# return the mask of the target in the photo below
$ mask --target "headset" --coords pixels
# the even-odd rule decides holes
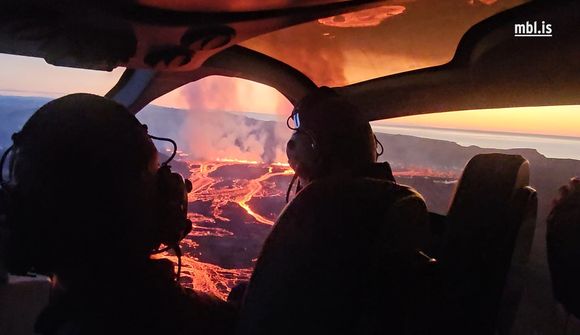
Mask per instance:
[[[295,168],[295,173],[290,183],[286,193],[286,203],[289,202],[291,191],[296,181],[295,195],[302,189],[299,178],[298,177],[300,176],[309,178],[315,176],[321,166],[321,156],[319,144],[314,133],[301,124],[300,119],[300,108],[296,107],[286,121],[286,124],[288,128],[294,131],[287,145],[287,155],[291,149],[292,151],[291,145],[296,143],[295,139],[299,137],[306,137],[308,142],[305,149],[301,157],[296,157],[297,162],[293,168]],[[384,148],[382,144],[378,139],[375,134],[373,134],[377,150],[376,155],[377,160],[384,152]],[[309,160],[312,160],[313,166],[309,166],[305,162]]]
[[[173,151],[171,155],[159,168],[156,173],[155,180],[156,193],[155,198],[155,238],[151,246],[151,254],[158,254],[172,249],[179,260],[176,275],[176,281],[180,279],[181,265],[181,250],[178,243],[192,231],[192,222],[187,218],[188,204],[187,194],[191,192],[192,188],[191,182],[172,170],[169,164],[175,157],[177,152],[177,145],[175,141],[168,138],[158,137],[147,134],[152,140],[165,141],[171,143],[173,147]],[[17,197],[14,193],[13,185],[4,179],[4,167],[9,155],[18,145],[18,140],[21,134],[16,132],[12,137],[13,145],[7,148],[0,159],[0,224],[10,227],[10,222],[1,222],[10,220],[10,214],[18,208]],[[12,178],[14,161],[13,159],[8,169],[8,177]],[[30,270],[29,264],[22,264],[22,269],[25,273]],[[148,126],[143,125],[146,131]]]
[[[148,135],[152,140],[165,141],[171,143],[173,147],[173,151],[170,157],[166,161],[162,163],[156,174],[156,183],[157,193],[156,210],[159,232],[159,237],[156,243],[156,249],[151,253],[156,254],[172,249],[177,257],[178,263],[176,278],[177,282],[179,280],[181,271],[181,249],[179,243],[184,238],[192,231],[192,222],[187,218],[188,206],[188,198],[187,194],[192,191],[192,185],[191,181],[183,177],[178,173],[172,171],[169,163],[175,158],[177,151],[177,144],[173,139]],[[162,244],[166,248],[161,248]]]

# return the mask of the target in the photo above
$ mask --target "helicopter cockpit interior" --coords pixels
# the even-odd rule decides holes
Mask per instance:
[[[566,313],[553,296],[545,247],[546,220],[558,188],[580,172],[580,3],[570,1],[486,0],[427,0],[179,1],[166,0],[76,1],[7,0],[0,4],[0,110],[0,153],[7,151],[9,138],[40,105],[65,93],[89,89],[81,74],[88,73],[101,86],[93,92],[120,103],[158,135],[175,138],[179,148],[174,168],[192,181],[188,215],[194,229],[185,239],[181,284],[226,298],[239,284],[250,279],[256,260],[268,251],[260,249],[286,204],[285,197],[296,197],[291,180],[294,173],[286,162],[284,147],[292,132],[285,125],[301,123],[291,109],[322,86],[357,108],[357,119],[370,123],[382,148],[380,162],[389,162],[396,182],[414,187],[424,199],[429,220],[429,244],[418,252],[421,264],[412,270],[417,281],[412,322],[423,325],[408,333],[541,334],[572,334],[580,331],[580,321]],[[0,268],[0,334],[32,334],[34,319],[49,300],[49,279],[11,276]],[[61,80],[59,72],[42,72],[44,67],[76,71],[67,87],[42,95],[53,83]],[[22,92],[28,82],[38,82],[36,91]],[[388,324],[368,332],[389,333]],[[277,280],[275,272],[262,289],[268,294],[268,283]],[[28,59],[34,59],[33,71],[26,72]],[[159,147],[162,155],[168,155],[169,147]],[[327,275],[340,281],[340,273]],[[175,253],[163,256],[176,261]]]

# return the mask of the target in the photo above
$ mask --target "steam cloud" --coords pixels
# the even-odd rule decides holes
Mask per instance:
[[[290,136],[290,132],[282,122],[271,121],[263,122],[232,113],[247,112],[277,114],[280,120],[290,113],[291,105],[281,94],[273,89],[263,85],[240,79],[220,77],[210,77],[187,86],[183,89],[182,93],[189,105],[189,111],[180,132],[179,137],[186,140],[186,149],[194,158],[207,160],[229,158],[266,162],[286,162],[286,157],[284,149],[286,141]]]

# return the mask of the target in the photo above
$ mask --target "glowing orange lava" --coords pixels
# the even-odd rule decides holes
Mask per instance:
[[[182,259],[181,282],[184,286],[193,288],[196,290],[212,294],[224,300],[226,300],[230,290],[241,281],[248,280],[253,270],[252,268],[232,269],[226,269],[214,264],[206,263],[200,261],[196,258],[183,256]],[[171,255],[165,255],[163,256],[177,263],[176,257]]]
[[[231,159],[225,158],[211,163],[198,162],[199,168],[192,169],[192,179],[193,189],[189,196],[189,201],[201,200],[212,201],[214,217],[226,221],[230,220],[221,215],[222,207],[231,202],[235,202],[259,223],[273,225],[274,221],[257,213],[251,209],[248,203],[252,198],[262,190],[262,183],[274,176],[291,175],[295,172],[286,164],[282,163],[273,163],[268,168],[268,172],[258,178],[249,180],[246,184],[240,184],[235,187],[217,190],[214,186],[219,181],[209,176],[219,168],[228,165],[237,165],[241,164],[250,165],[265,165],[255,161]]]
[[[246,224],[273,225],[276,216],[263,214],[251,208],[250,203],[254,198],[283,197],[283,193],[273,190],[269,179],[279,176],[291,176],[293,172],[286,163],[278,163],[266,164],[254,161],[224,158],[209,162],[190,162],[191,180],[193,188],[188,197],[190,204],[196,202],[209,204],[210,212],[205,214],[191,211],[188,216],[194,225],[192,231],[182,243],[184,254],[182,258],[181,282],[185,286],[213,294],[223,299],[238,282],[249,279],[253,267],[231,268],[226,268],[214,263],[205,262],[200,260],[200,245],[192,239],[199,238],[230,238],[234,235],[228,226],[230,219],[224,211],[231,210],[232,205],[239,206],[254,220]],[[226,167],[239,167],[241,171],[252,169],[257,170],[257,175],[226,178],[219,174]],[[176,257],[166,253],[164,256],[176,262]],[[180,159],[186,159],[185,155],[180,155]],[[256,254],[251,261],[255,261]]]
[[[273,167],[269,167],[268,173],[265,174],[259,178],[250,181],[247,187],[247,192],[242,199],[237,201],[240,207],[241,207],[258,222],[266,224],[273,225],[274,221],[266,218],[254,212],[247,203],[253,198],[255,194],[259,192],[262,188],[262,183],[268,179],[275,176],[286,175],[293,175],[294,173],[293,169],[288,168],[280,172],[273,172]]]

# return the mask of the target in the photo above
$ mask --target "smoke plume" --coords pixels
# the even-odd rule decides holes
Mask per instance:
[[[270,163],[278,161],[286,161],[284,149],[290,132],[281,121],[289,115],[292,107],[285,97],[274,89],[254,82],[234,78],[218,77],[210,77],[186,86],[181,92],[190,107],[180,132],[180,137],[186,140],[186,150],[197,159],[211,160],[232,158]],[[259,117],[267,114],[272,121],[266,122],[260,122],[239,113],[253,113]]]

